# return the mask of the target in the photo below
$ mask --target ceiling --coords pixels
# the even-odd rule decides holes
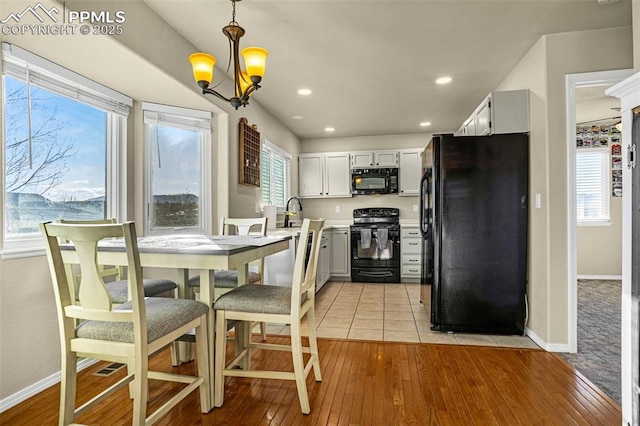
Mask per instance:
[[[302,139],[317,138],[455,131],[487,94],[496,88],[529,49],[545,34],[631,25],[631,0],[622,0],[608,4],[594,0],[394,0],[299,0],[295,1],[246,0],[236,3],[236,20],[246,31],[240,47],[259,46],[270,50],[262,88],[251,97]],[[228,42],[221,30],[231,19],[232,3],[228,0],[145,0],[160,16],[200,50],[213,54],[218,60],[216,82],[225,70],[229,51]],[[449,85],[436,85],[435,78],[449,75],[453,80]],[[299,88],[309,88],[314,93],[305,97],[296,94]],[[597,52],[583,52],[598,61]],[[432,122],[430,127],[420,127],[419,122]],[[336,128],[332,134],[324,131],[328,126]],[[292,115],[303,115],[303,119],[292,119]]]
[[[605,95],[605,90],[613,85],[599,85],[601,86],[581,87],[575,89],[576,111],[576,121],[577,125],[614,124],[620,123],[620,99]]]

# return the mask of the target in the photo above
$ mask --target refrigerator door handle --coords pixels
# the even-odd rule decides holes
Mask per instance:
[[[424,239],[429,238],[429,232],[430,224],[425,222],[425,198],[428,198],[429,194],[428,186],[425,194],[425,181],[428,184],[429,171],[426,171],[423,175],[420,182],[420,192],[421,190],[420,199],[420,203],[419,207],[420,215],[420,231]],[[431,218],[427,218],[428,221]],[[426,229],[424,228],[427,224]]]
[[[527,207],[527,196],[525,195],[521,197],[521,208],[526,209]]]

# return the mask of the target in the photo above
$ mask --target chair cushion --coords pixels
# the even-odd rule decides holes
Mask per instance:
[[[173,281],[165,279],[143,279],[144,297],[154,297],[177,288],[177,284]],[[127,288],[128,284],[126,280],[121,280],[108,283],[105,284],[112,298],[112,302],[116,304],[121,304],[128,301],[128,293]]]
[[[291,313],[291,288],[281,286],[257,284],[247,284],[236,288],[220,296],[215,302],[213,308],[216,310],[221,310],[273,314],[283,314],[287,315]],[[306,294],[303,294],[301,304],[306,300]]]
[[[146,298],[145,302],[147,322],[148,344],[207,313],[209,309],[205,304],[192,300],[168,298]],[[123,322],[91,321],[83,321],[76,329],[76,337],[83,338],[128,343],[133,343],[133,323]],[[114,310],[131,310],[131,301],[114,308]]]
[[[236,270],[218,270],[220,271],[214,271],[215,288],[233,288],[238,287],[238,275]],[[248,284],[257,283],[261,280],[261,275],[255,272],[249,271],[248,280]],[[200,276],[198,275],[190,278],[187,284],[191,287],[200,287]]]

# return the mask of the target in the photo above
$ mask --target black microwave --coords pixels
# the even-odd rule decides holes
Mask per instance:
[[[383,194],[398,193],[398,167],[394,168],[384,168],[354,169],[351,170],[351,178],[352,194]]]

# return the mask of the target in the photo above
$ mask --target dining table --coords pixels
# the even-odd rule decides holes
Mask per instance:
[[[190,298],[191,294],[188,284],[189,277],[196,270],[200,277],[200,301],[208,305],[211,311],[207,318],[207,331],[209,339],[210,368],[209,375],[211,386],[211,401],[213,401],[214,347],[214,315],[212,306],[215,299],[215,287],[214,270],[238,270],[238,285],[247,284],[248,263],[288,249],[291,236],[190,235],[156,235],[137,238],[141,267],[146,268],[169,268],[177,270],[178,298]],[[98,263],[106,265],[127,266],[127,258],[123,239],[106,239],[100,241],[97,249]],[[78,263],[77,255],[71,244],[61,244],[62,257],[65,263]],[[190,361],[192,359],[189,343],[182,343],[177,351],[179,355],[178,361]]]

